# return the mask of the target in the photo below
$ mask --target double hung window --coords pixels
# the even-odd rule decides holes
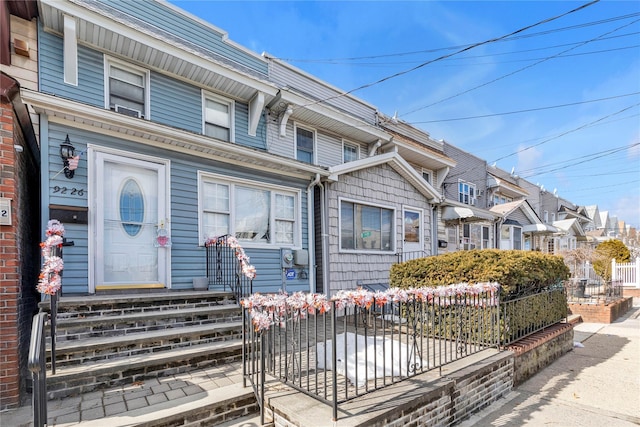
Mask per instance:
[[[295,135],[296,139],[296,159],[308,163],[314,163],[314,159],[315,133],[310,130],[296,126],[296,131]]]
[[[201,173],[199,177],[200,221],[200,235],[203,242],[208,238],[229,234],[242,241],[273,245],[293,246],[299,244],[300,228],[299,191],[277,186],[270,186],[250,181],[240,180],[230,181],[224,178]]]
[[[349,162],[353,161],[358,160],[359,154],[359,147],[355,144],[344,142],[343,145],[343,163]]]
[[[205,94],[203,98],[204,121],[203,128],[203,133],[208,136],[225,141],[234,142],[234,133],[233,129],[234,117],[234,105],[233,101],[227,100],[217,96]]]
[[[148,98],[149,76],[148,71],[133,67],[110,59],[105,62],[107,80],[105,83],[106,98],[108,103],[107,108],[120,113],[135,117],[148,118]]]
[[[476,185],[462,181],[459,181],[459,202],[470,205],[476,205]]]

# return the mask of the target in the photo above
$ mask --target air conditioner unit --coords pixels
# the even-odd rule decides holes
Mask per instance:
[[[137,110],[129,108],[119,105],[115,104],[115,111],[117,112],[128,116],[140,118],[142,114],[139,110]]]

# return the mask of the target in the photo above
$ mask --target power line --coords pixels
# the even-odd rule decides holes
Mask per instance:
[[[375,55],[371,55],[354,57],[332,58],[307,59],[299,58],[276,58],[282,61],[288,62],[325,63],[334,63],[337,61],[353,61],[367,59],[373,59],[395,57],[437,52],[451,50],[455,50],[472,47],[475,44],[466,44],[462,45],[458,45],[431,49]],[[608,23],[620,20],[628,19],[640,15],[640,13],[629,14],[586,23],[549,30],[523,35],[514,36],[507,39],[503,37],[494,41],[499,42],[518,40],[525,38],[529,38],[581,28]],[[572,13],[575,11],[571,11],[567,13]],[[561,14],[559,17],[565,16]],[[585,7],[592,5],[588,4]]]
[[[459,50],[422,63],[409,69],[390,75],[371,83],[365,84],[340,94],[328,97],[296,108],[301,108],[317,104],[345,96],[360,90],[374,86],[394,78],[413,72],[430,64],[459,54],[480,46],[502,40],[535,27],[558,19],[581,10],[599,2],[601,0],[594,0],[562,14],[555,16],[521,28],[505,35],[473,44]]]
[[[568,168],[568,163],[571,167],[582,164],[602,158],[640,145],[640,142],[620,147],[613,149],[587,155],[572,159],[569,159],[562,162],[558,162],[541,166],[540,167],[523,171],[518,171],[523,178],[529,178],[533,176],[543,175],[560,170]],[[564,165],[544,171],[534,173],[535,169],[537,169],[560,164]],[[579,159],[583,159],[583,160],[575,162]],[[528,174],[525,172],[531,172]]]
[[[618,95],[609,97],[577,102],[557,105],[553,106],[548,106],[514,111],[472,116],[456,118],[443,119],[439,119],[424,121],[410,122],[413,124],[420,124],[444,122],[465,120],[507,115],[523,113],[528,112],[545,110],[565,107],[596,102],[620,98],[628,96],[638,95],[640,92],[629,93],[631,94]]]
[[[591,125],[599,122],[613,116],[620,114],[637,106],[640,105],[640,103],[638,103],[627,107],[614,113],[608,115],[583,125],[560,134],[556,136],[549,138],[538,143],[524,148],[517,151],[494,160],[496,162],[510,157],[538,146],[542,145],[553,140],[566,135],[577,131],[585,128]]]
[[[557,54],[544,58],[533,63],[496,78],[471,88],[422,107],[417,108],[401,115],[404,116],[414,113],[449,100],[468,93],[472,91],[496,82],[503,79],[514,75],[528,69],[536,66],[542,63],[558,57],[563,54],[578,48],[619,30],[640,21],[640,19],[631,22],[612,30],[592,39],[585,41],[577,45],[562,51]]]

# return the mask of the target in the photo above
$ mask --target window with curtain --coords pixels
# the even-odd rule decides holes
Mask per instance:
[[[290,246],[299,244],[301,222],[299,216],[299,191],[286,189],[278,186],[269,186],[242,180],[232,182],[204,174],[200,174],[199,184],[200,212],[200,234],[202,243],[208,238],[229,234],[234,236],[241,241],[273,245],[285,245]]]
[[[226,141],[233,142],[233,102],[217,97],[209,96],[205,96],[204,101],[204,134],[211,137]]]
[[[140,70],[109,60],[107,63],[107,76],[108,80],[106,84],[108,100],[108,108],[117,112],[134,117],[146,117],[146,105],[148,81],[148,71]]]

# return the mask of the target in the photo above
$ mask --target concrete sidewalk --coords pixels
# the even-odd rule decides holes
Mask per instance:
[[[635,298],[633,308],[613,324],[580,323],[574,327],[574,349],[518,387],[506,397],[462,423],[461,427],[518,426],[607,427],[640,426],[640,298]]]

